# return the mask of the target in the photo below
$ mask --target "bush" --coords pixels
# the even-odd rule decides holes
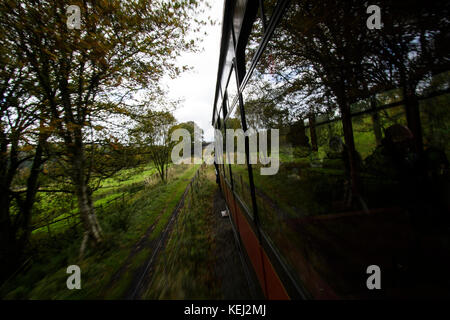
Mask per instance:
[[[117,205],[112,205],[111,210],[107,210],[110,212],[105,212],[101,215],[103,219],[103,227],[107,231],[116,232],[114,231],[126,232],[129,228],[131,224],[131,210],[126,203],[120,203]]]
[[[311,152],[310,148],[306,147],[294,147],[293,150],[293,154],[295,158],[304,158],[309,156]]]

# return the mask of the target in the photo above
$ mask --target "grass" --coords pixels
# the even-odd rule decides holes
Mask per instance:
[[[214,171],[211,166],[202,171],[199,181],[191,193],[187,195],[185,204],[178,217],[165,249],[161,254],[161,258],[156,265],[152,283],[145,294],[144,298],[149,299],[221,299],[221,294],[218,290],[219,286],[213,270],[215,259],[213,254],[214,250],[214,238],[212,228],[212,216],[207,213],[212,212],[213,200],[213,195],[216,188]]]
[[[156,169],[151,165],[139,168],[125,169],[121,171],[114,176],[103,181],[99,189],[95,191],[93,195],[94,201],[94,207],[102,210],[104,206],[108,205],[116,200],[120,200],[134,191],[141,188],[149,178],[155,178]],[[76,215],[78,211],[76,207],[76,197],[72,195],[50,194],[44,194],[40,196],[40,201],[37,202],[36,206],[41,214],[37,214],[34,219],[37,220],[47,220],[48,226],[44,226],[33,230],[33,234],[45,232],[55,233],[62,232],[75,223],[79,222],[79,218]],[[54,213],[49,217],[49,212],[55,211],[55,207],[59,213]],[[73,216],[73,219],[66,219]],[[61,202],[62,197],[65,201]]]
[[[140,251],[130,259],[122,276],[110,286],[111,278],[127,260],[134,245],[145,233],[148,227],[155,223],[155,228],[150,237],[156,237],[163,229],[170,215],[177,204],[189,181],[196,172],[197,166],[189,166],[185,165],[172,167],[168,183],[159,183],[151,187],[142,186],[140,190],[130,194],[124,201],[117,201],[97,214],[104,231],[104,244],[97,248],[88,248],[85,258],[80,261],[78,255],[81,239],[81,228],[63,228],[57,233],[43,233],[33,234],[32,239],[33,264],[30,268],[9,282],[0,289],[0,295],[5,299],[93,299],[104,298],[109,299],[120,298],[128,288],[134,272],[152,253],[144,249]],[[66,286],[67,275],[66,268],[71,264],[79,265],[82,273],[82,290],[68,290]],[[129,188],[140,179],[132,175],[131,182],[127,180],[123,181]]]

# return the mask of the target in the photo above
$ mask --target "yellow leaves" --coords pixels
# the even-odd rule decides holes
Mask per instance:
[[[43,126],[39,128],[39,132],[42,134],[46,134],[49,135],[53,133],[56,128],[56,126],[54,125],[50,125],[48,126]]]
[[[46,57],[47,58],[51,60],[56,61],[58,60],[58,57],[56,53],[54,52],[52,52],[45,48],[42,48],[42,50]]]
[[[117,151],[121,149],[121,145],[117,143],[113,143],[111,142],[109,143],[112,148],[116,151]]]
[[[80,125],[75,123],[70,122],[66,124],[66,127],[68,131],[73,131],[81,128],[81,126]]]
[[[113,113],[125,115],[129,115],[130,113],[130,112],[127,108],[118,106],[116,105],[112,105],[110,109],[111,112]]]
[[[22,147],[21,150],[21,151],[26,152],[30,152],[35,149],[34,148],[34,147],[30,145],[26,145]]]
[[[105,129],[105,127],[101,125],[94,125],[93,128],[95,130],[100,131]]]

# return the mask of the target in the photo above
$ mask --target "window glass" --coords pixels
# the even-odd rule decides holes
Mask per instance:
[[[232,110],[235,106],[237,103],[237,94],[238,90],[234,68],[233,67],[231,74],[228,84],[227,89],[227,93],[228,103],[227,108],[228,106],[228,111],[232,111]]]
[[[261,16],[259,13],[254,23],[253,24],[245,50],[245,60],[246,70],[249,70],[252,61],[261,42],[263,38],[264,32],[263,24],[262,21]]]
[[[265,17],[265,21],[266,25],[268,25],[276,7],[278,0],[264,0],[263,3]]]
[[[267,138],[261,133],[275,129],[279,132],[279,154],[271,152],[272,162],[262,164],[264,157],[259,146],[252,153],[258,160],[253,166],[257,205],[262,231],[273,245],[292,274],[315,298],[418,297],[429,296],[430,292],[449,295],[446,271],[450,266],[449,174],[448,169],[449,143],[448,134],[450,94],[440,94],[447,88],[450,80],[449,73],[434,74],[436,61],[444,61],[443,53],[438,50],[444,41],[439,35],[443,24],[449,24],[439,7],[428,9],[420,23],[411,8],[404,5],[388,8],[393,15],[386,17],[386,28],[381,30],[379,37],[373,37],[366,25],[365,5],[354,2],[302,1],[291,4],[263,53],[243,93],[247,125],[257,134],[258,143]],[[377,265],[382,272],[383,290],[373,291],[367,287],[367,267]],[[421,82],[409,81],[404,72],[415,72],[408,68],[421,53],[429,72],[420,73]],[[422,45],[443,59],[426,60],[429,54],[417,46],[419,37],[423,40]],[[393,61],[394,50],[405,50],[403,62]],[[279,167],[275,174],[262,174],[275,163],[279,159]],[[398,46],[391,39],[400,39],[405,46]],[[266,142],[271,147],[273,138],[269,135]]]
[[[227,159],[230,161],[231,166],[231,170],[230,174],[232,175],[235,195],[239,198],[240,205],[243,206],[247,213],[251,216],[253,216],[253,211],[252,202],[249,184],[249,180],[247,164],[245,156],[245,138],[243,134],[240,118],[234,117],[227,118],[227,129],[232,129],[236,135],[233,137],[233,148],[229,147],[229,155]]]

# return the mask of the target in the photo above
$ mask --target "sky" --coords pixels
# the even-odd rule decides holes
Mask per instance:
[[[192,70],[184,73],[178,78],[167,81],[169,98],[176,99],[183,99],[174,115],[179,122],[193,121],[204,130],[204,137],[205,141],[212,141],[214,136],[214,130],[211,124],[212,112],[217,76],[219,57],[223,7],[224,1],[218,0],[211,0],[211,9],[206,9],[205,17],[210,16],[216,23],[212,26],[209,24],[202,29],[207,32],[199,46],[204,49],[201,52],[193,54],[184,54],[178,58],[177,63],[187,65],[193,67]]]

